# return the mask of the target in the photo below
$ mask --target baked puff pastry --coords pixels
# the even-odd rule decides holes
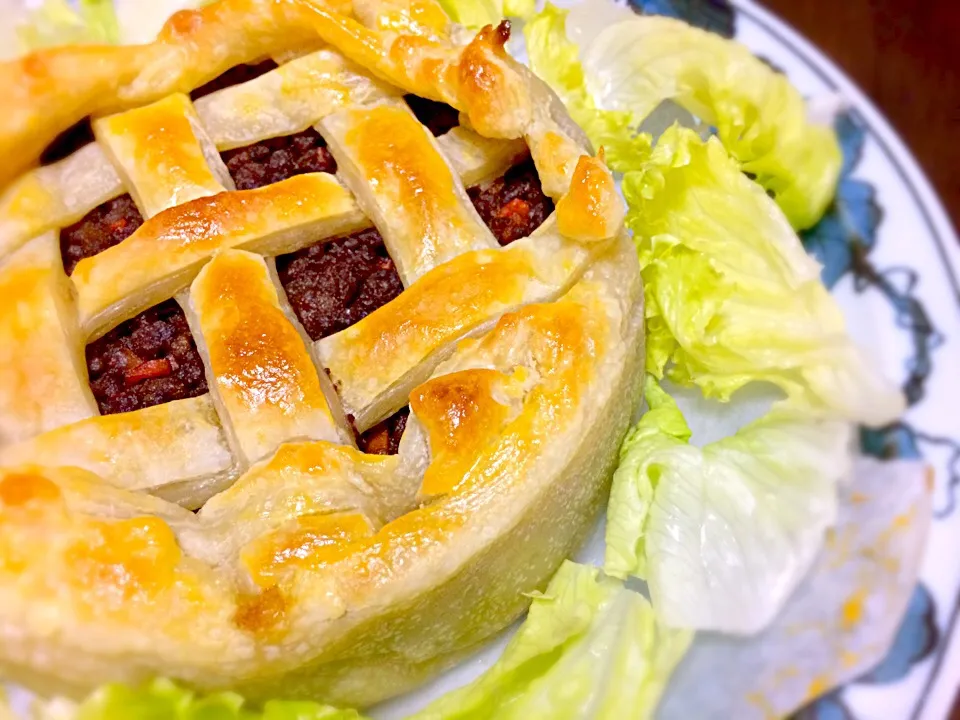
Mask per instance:
[[[154,43],[130,48],[66,48],[42,51],[0,67],[0,89],[14,108],[0,119],[0,290],[0,442],[0,673],[41,692],[82,693],[105,682],[169,677],[203,690],[236,689],[255,700],[282,696],[364,707],[408,690],[510,624],[583,538],[601,507],[643,372],[643,296],[637,259],[623,227],[624,209],[610,172],[546,86],[506,54],[507,23],[472,35],[451,23],[433,1],[223,0],[172,16]]]

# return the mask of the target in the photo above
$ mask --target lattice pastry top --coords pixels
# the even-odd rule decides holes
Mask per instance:
[[[241,687],[250,696],[302,696],[363,705],[403,691],[510,622],[580,539],[599,507],[635,399],[642,360],[642,290],[613,177],[547,86],[505,53],[507,24],[470,36],[430,0],[361,0],[352,7],[307,0],[224,0],[173,16],[153,44],[133,47],[70,47],[36,53],[0,67],[0,87],[8,106],[0,122],[0,382],[0,667],[7,676],[41,688],[76,689],[163,674],[205,688]]]

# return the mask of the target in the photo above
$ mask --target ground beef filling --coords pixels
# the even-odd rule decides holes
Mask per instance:
[[[171,299],[126,322],[86,348],[91,387],[103,414],[129,411],[205,393],[207,389],[203,366],[181,308]],[[378,231],[371,229],[320,243],[277,259],[278,274],[294,311],[312,339],[317,340],[350,326],[399,295],[403,287]],[[305,172],[334,172],[337,166],[320,135],[312,128],[296,135],[268,140],[222,154],[238,189],[258,188]],[[535,168],[529,162],[512,169],[494,182],[467,191],[478,211],[502,245],[529,234],[552,212],[552,202],[543,195]],[[64,267],[71,274],[77,263],[122,241],[142,224],[142,218],[130,196],[121,196],[95,209],[79,222],[62,232]],[[360,448],[372,453],[396,453],[409,411],[405,409],[357,437]],[[456,126],[456,111],[441,104],[414,98],[419,119],[438,135]],[[233,81],[202,89],[205,93],[252,77],[249,67],[238,81],[236,69],[213,82],[221,82],[233,72]]]
[[[361,434],[357,438],[358,446],[363,452],[371,454],[392,455],[397,454],[401,437],[406,426],[409,414],[409,407],[404,407],[392,416]]]
[[[119,325],[104,336],[86,347],[86,357],[92,391],[103,415],[137,410],[175,400],[198,396],[208,391],[203,365],[182,310],[174,300],[168,300]]]
[[[406,95],[405,100],[418,120],[430,130],[432,134],[438,137],[446,133],[459,125],[459,112],[454,108],[444,103],[430,100],[413,95]]]
[[[529,160],[512,168],[503,176],[485,185],[469,188],[467,192],[477,211],[501,245],[507,245],[518,239],[528,236],[542,224],[554,209],[553,201],[544,194],[538,174],[532,161]]]
[[[399,295],[403,287],[393,262],[387,254],[381,235],[374,228],[344,237],[320,243],[296,252],[277,258],[278,273],[291,305],[304,328],[313,340],[318,340],[350,326]]]
[[[243,83],[256,78],[278,67],[274,61],[269,59],[259,63],[238,65],[191,92],[190,96],[193,101],[222,89]]]
[[[86,358],[91,388],[102,415],[126,412],[205,393],[207,388],[203,365],[182,310],[175,301],[169,300],[148,310],[118,326],[86,347]],[[61,250],[65,271],[71,275],[80,260],[93,256],[119,243],[133,233],[144,221],[130,195],[124,195],[98,206],[79,222],[61,231]]]
[[[62,230],[60,236],[61,252],[65,270],[68,275],[72,274],[76,266],[82,259],[91,257],[121,242],[133,233],[143,222],[143,218],[129,193],[103,203],[91,211],[78,222]]]
[[[304,131],[293,135],[265,140],[252,145],[223,152],[221,156],[238,190],[249,190],[272,184],[300,174],[316,172],[334,173],[337,167],[336,162],[326,146],[325,141],[315,129],[309,128]]]

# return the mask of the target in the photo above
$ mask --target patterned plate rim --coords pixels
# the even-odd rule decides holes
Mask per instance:
[[[754,23],[789,50],[829,88],[839,94],[860,112],[868,135],[873,137],[881,151],[890,162],[920,213],[935,245],[950,287],[956,307],[960,310],[960,240],[947,215],[943,204],[926,175],[910,150],[873,102],[833,61],[784,21],[752,0],[730,0],[736,11]],[[954,633],[960,618],[960,590],[959,588],[943,630],[942,643],[909,719],[916,720],[921,717],[946,718],[955,699],[956,688],[940,671],[953,665],[946,660],[951,657],[960,667],[960,634]]]

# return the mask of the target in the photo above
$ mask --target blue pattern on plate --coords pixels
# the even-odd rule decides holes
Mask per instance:
[[[850,177],[861,156],[865,133],[862,123],[851,113],[842,113],[837,118],[835,126],[844,156],[844,161],[836,198],[826,214],[817,225],[801,234],[806,249],[823,265],[822,277],[828,288],[833,287],[840,278],[852,270],[855,248],[866,254],[873,247],[877,229],[882,218],[882,211],[876,203],[874,188],[867,183]]]
[[[843,112],[836,118],[836,130],[845,156],[836,198],[819,224],[800,235],[805,248],[823,264],[823,281],[831,288],[847,275],[851,275],[857,292],[878,291],[894,309],[897,326],[909,335],[912,352],[905,364],[906,376],[903,389],[911,406],[921,401],[932,369],[932,353],[942,342],[924,306],[914,293],[918,276],[912,268],[896,267],[879,270],[869,259],[883,215],[872,185],[851,175],[860,160],[866,134],[865,122],[854,112]],[[937,647],[940,637],[933,598],[925,585],[918,584],[888,655],[875,669],[854,681],[858,683],[892,683],[905,677],[914,665],[929,657]],[[960,485],[960,443],[952,439],[928,436],[902,421],[881,429],[861,430],[861,447],[866,454],[887,458],[919,458],[931,446],[944,446],[952,453],[949,503],[938,514],[951,513],[955,505],[953,494]],[[735,13],[726,0],[627,0],[629,5],[640,12],[676,17],[731,38],[735,30]],[[792,720],[857,720],[843,698],[843,688],[838,688],[795,713]]]
[[[692,25],[706,29],[729,38],[735,35],[735,13],[728,0],[627,0],[631,7],[645,14],[660,15],[682,19]]]
[[[836,198],[822,220],[815,226],[801,235],[805,248],[823,264],[822,276],[826,285],[831,288],[845,275],[852,273],[858,292],[871,288],[877,290],[889,301],[895,312],[897,326],[909,333],[913,351],[906,364],[907,375],[902,386],[909,404],[914,405],[922,399],[926,382],[932,371],[931,352],[943,342],[922,303],[914,295],[918,276],[912,268],[896,267],[879,270],[871,263],[868,257],[876,242],[876,233],[882,218],[882,211],[876,202],[874,189],[870,184],[851,176],[860,158],[865,136],[864,122],[853,111],[838,115],[835,127],[844,153],[844,161]]]
[[[824,696],[814,703],[805,707],[793,715],[791,720],[856,720],[842,699],[840,689]]]
[[[940,632],[936,624],[936,614],[934,602],[929,591],[923,584],[919,584],[915,590],[908,607],[907,613],[896,637],[890,652],[883,662],[857,681],[865,683],[889,683],[894,682],[906,676],[913,665],[929,656],[940,642]]]
[[[874,187],[851,176],[861,157],[865,134],[864,122],[854,113],[848,112],[838,115],[835,127],[843,151],[844,161],[836,198],[826,214],[817,225],[801,234],[804,247],[823,264],[822,278],[829,288],[851,273],[859,293],[871,289],[879,291],[894,309],[897,326],[909,333],[912,352],[906,363],[903,389],[911,406],[921,400],[932,369],[931,352],[942,342],[923,305],[914,295],[917,278],[913,269],[898,267],[878,270],[868,257],[876,242],[877,230],[882,220],[882,209],[876,204]],[[918,585],[911,600],[909,608],[887,657],[872,671],[854,682],[889,683],[903,678],[913,665],[929,656],[937,646],[939,637],[931,595],[923,585]],[[882,458],[918,458],[922,456],[919,432],[899,421],[885,428],[861,430],[861,449],[866,454]],[[854,720],[853,714],[844,703],[841,688],[815,701],[794,715],[794,720]]]

